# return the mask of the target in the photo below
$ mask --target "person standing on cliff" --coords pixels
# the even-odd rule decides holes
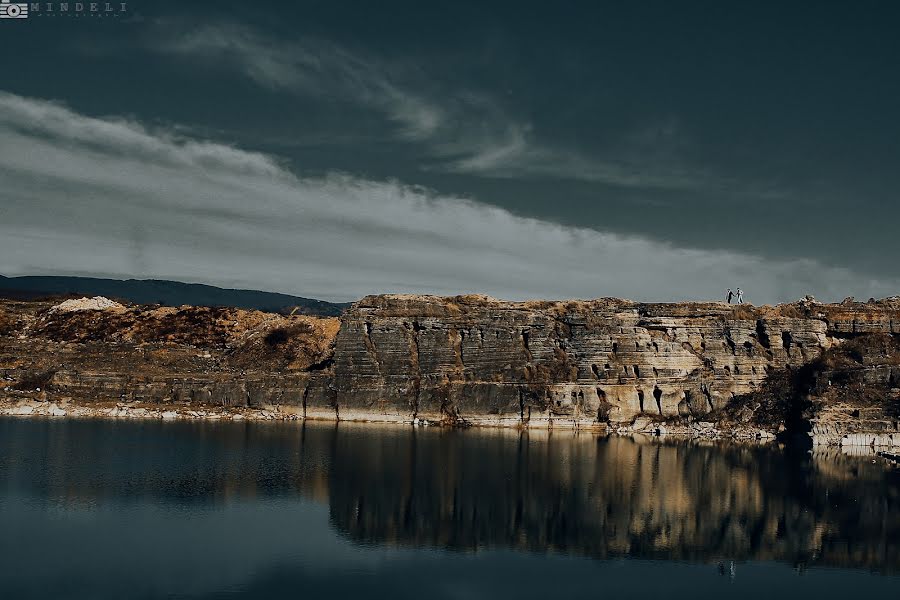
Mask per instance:
[[[741,288],[737,288],[736,293],[737,291],[737,301],[739,304],[743,304],[743,292]]]
[[[734,294],[730,287],[729,289],[728,287],[726,294],[726,299],[729,304],[731,304]]]

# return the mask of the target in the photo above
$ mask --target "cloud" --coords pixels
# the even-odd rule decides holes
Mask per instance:
[[[584,181],[629,188],[687,190],[725,188],[729,182],[725,179],[707,171],[686,168],[669,161],[616,161],[600,159],[562,148],[554,148],[535,143],[531,138],[530,127],[510,124],[504,134],[482,143],[463,145],[469,152],[460,151],[461,157],[440,167],[447,171],[480,175],[503,179],[524,179],[538,177]]]
[[[219,24],[183,31],[177,31],[161,41],[156,40],[152,47],[160,51],[209,59],[221,64],[232,65],[253,81],[266,88],[359,103],[382,114],[399,125],[399,132],[403,137],[414,140],[427,138],[444,122],[445,116],[440,107],[396,84],[388,66],[380,61],[362,58],[336,45],[317,39],[287,42],[268,39],[245,27],[231,24]]]
[[[296,177],[275,157],[148,128],[130,119],[85,117],[57,103],[0,93],[0,272],[8,275],[46,273],[125,277],[151,277],[271,290],[342,301],[377,292],[484,293],[510,299],[614,296],[662,300],[718,297],[725,287],[742,285],[751,301],[780,301],[812,293],[824,298],[884,296],[897,291],[898,281],[871,280],[846,269],[829,267],[809,259],[770,261],[746,254],[679,248],[645,239],[564,226],[526,218],[464,198],[450,197],[393,181],[372,181],[341,173],[315,178]]]
[[[628,160],[603,158],[540,142],[529,122],[517,120],[507,108],[488,94],[456,89],[428,93],[421,91],[437,87],[418,69],[359,55],[327,41],[309,38],[299,41],[273,40],[241,25],[219,24],[184,30],[174,27],[161,41],[155,37],[151,49],[232,66],[252,81],[267,89],[354,103],[381,114],[396,125],[398,138],[421,144],[432,161],[428,169],[493,178],[551,178],[592,182],[624,187],[674,189],[702,189],[725,186],[725,181],[703,170],[684,166],[672,157],[653,157],[660,147],[671,145],[678,131],[671,120],[643,126],[633,134],[628,146],[641,150]]]

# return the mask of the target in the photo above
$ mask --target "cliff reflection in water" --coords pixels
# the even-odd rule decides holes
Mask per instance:
[[[332,526],[352,540],[367,544],[457,549],[510,548],[540,553],[548,551],[601,558],[619,556],[708,562],[722,559],[783,561],[794,564],[855,567],[894,572],[900,565],[900,480],[896,471],[868,458],[787,453],[779,449],[650,442],[567,433],[419,429],[356,425],[320,425],[34,421],[0,420],[0,487],[56,503],[136,502],[145,499],[174,503],[217,503],[260,496],[303,496],[328,505]]]
[[[336,448],[329,487],[333,524],[353,538],[367,542],[470,549],[500,547],[582,554],[594,557],[624,556],[701,561],[723,558],[788,561],[792,563],[866,567],[894,571],[900,563],[900,487],[895,473],[866,459],[834,456],[792,457],[773,449],[651,442],[640,443],[628,438],[600,438],[587,435],[432,432],[385,436],[347,436]]]

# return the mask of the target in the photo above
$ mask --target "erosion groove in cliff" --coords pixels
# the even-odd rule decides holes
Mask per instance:
[[[841,347],[881,335],[893,340],[900,317],[900,301],[893,299],[864,303],[821,304],[810,300],[777,306],[728,305],[720,302],[638,303],[622,300],[504,302],[481,296],[446,297],[387,295],[366,297],[349,308],[340,319],[282,315],[226,308],[125,306],[65,313],[46,302],[5,302],[0,313],[0,373],[6,380],[6,397],[30,396],[165,404],[202,403],[225,406],[278,407],[311,418],[429,422],[507,426],[601,428],[631,427],[644,416],[658,430],[690,422],[729,419],[735,423],[774,430],[787,424],[762,414],[770,404],[755,399],[768,381],[780,381]],[[894,347],[884,342],[878,352],[865,354],[866,366],[859,378],[879,399],[867,399],[867,419],[889,435],[898,428],[891,409],[900,375],[891,364]],[[819,381],[815,386],[792,386],[789,391],[799,397],[827,392]],[[807,421],[813,423],[818,415],[793,409]],[[841,373],[855,372],[848,362],[837,366]],[[847,394],[840,402],[850,407],[854,401]],[[847,427],[828,434],[843,437]]]

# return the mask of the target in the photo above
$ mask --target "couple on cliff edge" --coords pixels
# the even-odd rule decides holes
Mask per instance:
[[[742,304],[744,303],[743,296],[743,292],[740,287],[736,289],[736,292],[729,288],[728,287],[726,294],[726,300],[730,305],[736,294],[737,303]]]

